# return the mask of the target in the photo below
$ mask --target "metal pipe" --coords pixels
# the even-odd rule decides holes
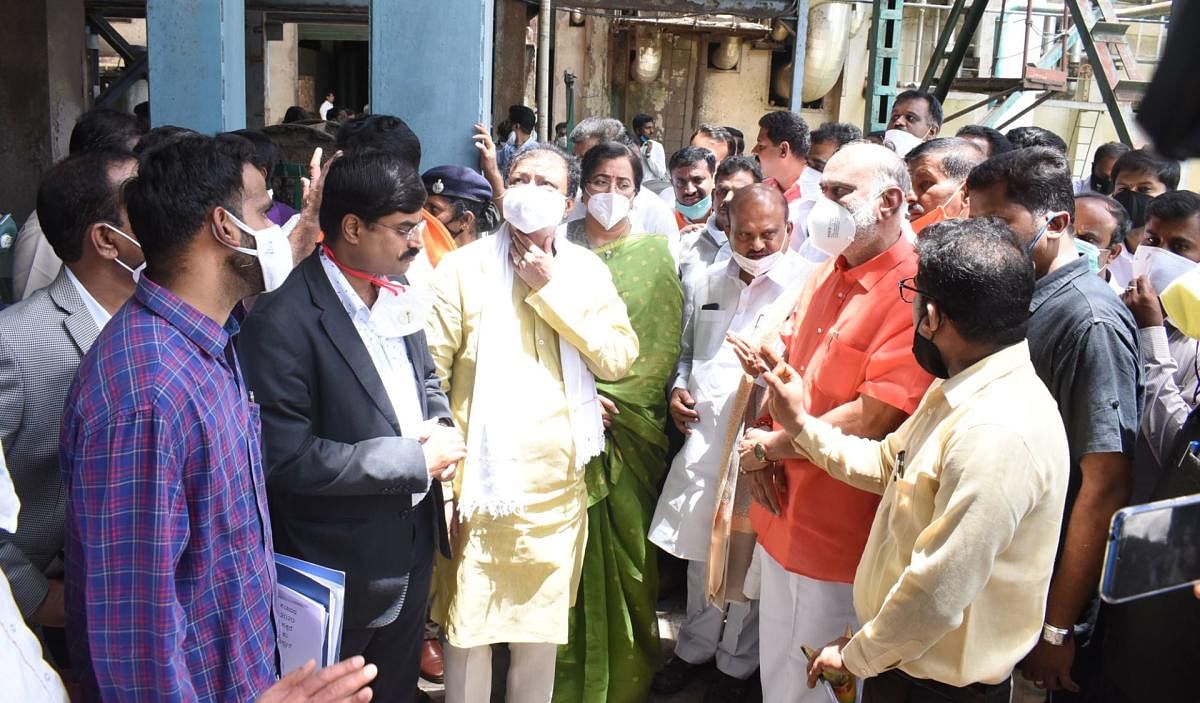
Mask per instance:
[[[1028,56],[1029,44],[1033,26],[1032,23],[1032,4],[1026,4],[1025,31],[1023,41],[1023,46],[1021,66],[1021,76],[1024,80],[1027,72]]]
[[[552,119],[549,113],[550,67],[550,30],[553,16],[551,10],[552,0],[541,0],[538,24],[537,69],[538,123],[538,140],[544,143],[548,141],[548,126]]]
[[[917,34],[915,46],[915,52],[912,75],[912,82],[917,83],[919,68],[922,64],[921,55],[921,49],[923,42],[926,9],[920,8],[918,13]]]
[[[1162,2],[1157,2],[1139,6],[1138,7],[1118,9],[1115,13],[1119,19],[1124,19],[1139,17],[1152,17],[1166,15],[1170,15],[1173,2],[1170,0]]]
[[[807,42],[809,31],[809,0],[797,0],[797,21],[794,45],[793,65],[790,106],[793,112],[800,112],[803,101],[803,92],[805,73],[805,65],[807,50]]]

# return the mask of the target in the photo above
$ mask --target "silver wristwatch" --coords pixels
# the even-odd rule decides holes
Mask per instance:
[[[1063,629],[1057,628],[1045,622],[1042,629],[1042,639],[1049,644],[1056,646],[1062,646],[1067,642],[1072,633],[1071,629]]]

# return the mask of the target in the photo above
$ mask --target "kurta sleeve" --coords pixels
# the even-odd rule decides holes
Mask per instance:
[[[1154,326],[1137,330],[1143,366],[1145,389],[1142,429],[1158,463],[1166,461],[1176,438],[1191,410],[1175,380],[1175,376],[1178,369],[1176,360],[1172,357],[1165,326]]]
[[[526,301],[560,336],[577,349],[594,375],[603,381],[615,381],[625,376],[638,356],[639,342],[630,322],[625,304],[618,295],[607,267],[596,257],[594,262],[572,257],[569,266],[561,266],[546,285],[527,296]]]
[[[1031,465],[1036,461],[1023,436],[1007,427],[982,425],[963,429],[948,439],[943,449],[933,514],[918,538],[910,563],[889,593],[878,613],[855,634],[841,653],[846,667],[859,677],[870,677],[918,658],[950,632],[961,625],[964,613],[987,583],[998,555],[1009,546],[1023,517],[1033,508],[1043,491],[1026,471],[996,470],[999,464],[1022,466]]]
[[[895,440],[896,432],[880,440],[872,440],[842,433],[839,429],[817,418],[809,418],[799,434],[793,438],[793,446],[817,466],[838,480],[865,491],[882,495],[893,470],[895,462],[894,446],[899,446]]]

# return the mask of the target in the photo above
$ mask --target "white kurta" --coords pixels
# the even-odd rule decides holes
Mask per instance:
[[[695,409],[700,417],[672,464],[651,523],[649,539],[667,552],[686,560],[707,561],[717,497],[717,484],[723,462],[724,439],[742,370],[732,348],[725,340],[727,331],[745,335],[754,331],[764,310],[793,282],[811,270],[812,265],[793,252],[788,252],[769,272],[746,284],[738,277],[739,267],[731,260],[715,263],[700,276],[696,276],[689,304],[690,313],[684,323],[681,355],[674,387],[688,389],[696,402]]]

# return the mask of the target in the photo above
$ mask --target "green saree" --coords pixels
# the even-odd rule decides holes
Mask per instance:
[[[639,355],[629,374],[618,382],[597,382],[598,392],[612,400],[618,409],[607,432],[605,451],[587,465],[586,476],[589,503],[587,541],[579,589],[569,619],[569,642],[558,650],[553,701],[560,703],[620,703],[645,701],[661,657],[656,611],[658,582],[656,554],[646,535],[657,498],[657,485],[666,469],[666,389],[676,365],[680,349],[682,306],[682,289],[664,236],[628,235],[592,250],[607,264],[640,342]]]

